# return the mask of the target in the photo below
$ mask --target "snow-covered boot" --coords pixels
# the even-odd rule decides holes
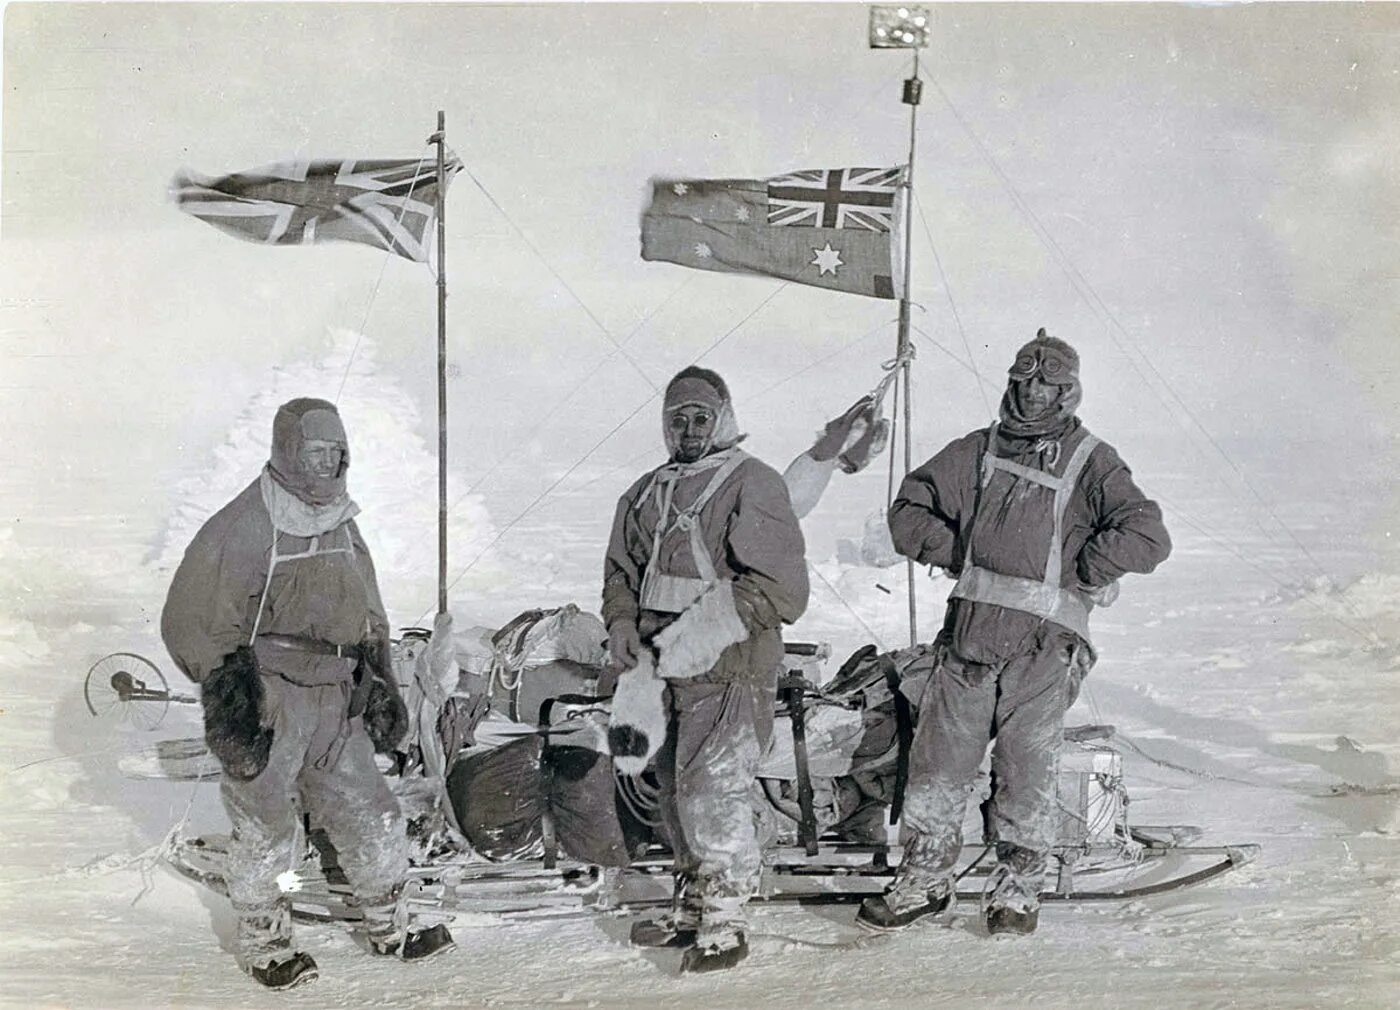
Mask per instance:
[[[633,946],[652,948],[689,948],[695,944],[699,932],[694,924],[683,924],[676,916],[668,914],[655,919],[643,920],[633,924],[628,938]]]
[[[1006,906],[993,906],[988,909],[986,916],[986,927],[990,935],[1007,934],[1016,934],[1025,935],[1035,932],[1038,920],[1038,908],[1022,910]]]
[[[997,847],[998,862],[989,876],[984,891],[984,917],[989,934],[1030,934],[1037,927],[1040,885],[1045,873],[1046,857],[1031,850],[1013,844],[998,842]]]
[[[662,915],[635,923],[630,931],[630,941],[634,946],[665,948],[687,948],[695,945],[700,925],[702,904],[696,892],[695,884],[684,875],[678,874],[675,881],[672,908]]]
[[[726,969],[735,966],[747,956],[748,950],[745,934],[740,930],[704,930],[697,938],[695,944],[684,952],[680,969],[682,973],[701,973]]]
[[[249,966],[247,970],[251,977],[267,988],[277,990],[288,989],[316,979],[319,973],[316,963],[310,955],[303,952],[298,952],[286,958],[273,961],[264,966]]]
[[[436,924],[427,928],[407,931],[401,942],[371,942],[371,949],[378,955],[394,955],[405,961],[425,960],[453,947],[455,942],[446,926],[442,924]]]
[[[889,932],[906,928],[920,919],[941,913],[950,906],[952,898],[951,888],[943,881],[935,881],[931,887],[927,882],[910,877],[900,877],[883,894],[864,899],[856,916],[856,924],[872,932]]]

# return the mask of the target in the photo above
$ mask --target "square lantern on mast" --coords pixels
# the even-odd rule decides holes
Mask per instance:
[[[872,5],[870,15],[869,44],[871,48],[924,48],[928,47],[931,19],[928,7]]]

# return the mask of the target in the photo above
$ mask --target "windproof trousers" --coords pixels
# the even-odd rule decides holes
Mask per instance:
[[[372,939],[391,946],[402,935],[403,924],[397,898],[408,868],[408,844],[405,825],[396,800],[375,764],[373,748],[359,718],[347,719],[348,684],[301,687],[275,675],[264,675],[265,722],[270,722],[274,734],[267,768],[250,782],[223,777],[221,795],[232,826],[228,871],[229,895],[238,914],[237,951],[244,966],[263,966],[288,954],[292,948],[290,913],[281,875],[298,870],[303,856],[298,837],[303,812],[325,832],[337,851],[340,865],[362,910]]]
[[[666,741],[657,758],[662,825],[674,852],[677,893],[677,914],[704,930],[742,929],[744,904],[758,889],[761,865],[756,816],[750,793],[773,729],[776,681],[759,684],[670,682],[667,689],[668,729]]]
[[[1048,622],[1029,640],[1026,650],[999,664],[972,663],[945,646],[923,697],[910,755],[908,782],[903,811],[909,837],[900,874],[933,891],[951,886],[951,872],[961,853],[963,819],[973,780],[991,741],[992,796],[988,806],[988,826],[997,846],[997,892],[991,900],[1025,908],[1035,907],[1058,826],[1057,783],[1064,714],[1077,694],[1078,683],[1072,669],[1078,637]]]

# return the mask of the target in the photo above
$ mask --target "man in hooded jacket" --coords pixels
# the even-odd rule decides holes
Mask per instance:
[[[957,577],[936,644],[938,662],[923,698],[911,751],[904,812],[907,841],[902,866],[886,894],[864,901],[857,920],[872,931],[899,929],[947,907],[953,895],[952,869],[961,851],[963,816],[971,782],[993,738],[989,823],[998,859],[986,889],[986,925],[990,933],[1029,933],[1036,927],[1041,886],[1056,833],[1057,768],[1063,717],[1094,657],[1087,621],[1092,607],[1112,603],[1124,573],[1149,573],[1170,554],[1170,541],[1157,504],[1143,496],[1114,447],[1094,437],[1075,415],[1082,395],[1077,352],[1043,330],[1015,356],[997,423],[957,439],[905,478],[890,511],[889,525],[896,550],[922,565],[941,568]]]
[[[407,729],[407,717],[389,662],[389,630],[371,559],[354,519],[359,509],[346,492],[349,452],[344,427],[333,403],[303,397],[284,404],[275,415],[270,462],[248,487],[205,523],[190,544],[175,574],[162,615],[162,635],[173,660],[201,689],[206,741],[222,766],[221,795],[232,826],[226,883],[237,914],[237,953],[243,968],[264,986],[284,989],[316,978],[317,968],[309,954],[293,951],[289,902],[277,878],[299,864],[298,833],[303,812],[328,834],[362,911],[372,952],[418,959],[452,945],[445,926],[407,930],[399,898],[409,862],[405,825],[397,803],[374,762],[375,751],[389,752]]]
[[[730,394],[719,374],[690,366],[670,380],[664,395],[663,428],[670,461],[638,479],[619,500],[605,561],[602,610],[614,669],[621,672],[609,742],[620,770],[631,755],[639,766],[655,754],[662,822],[675,856],[676,898],[670,915],[633,933],[637,943],[686,947],[682,971],[705,971],[730,966],[746,955],[744,906],[759,884],[760,854],[749,794],[773,725],[776,688],[783,655],[780,627],[801,617],[808,595],[804,540],[781,475],[741,449]],[[626,687],[635,680],[656,684],[657,726],[625,725]]]

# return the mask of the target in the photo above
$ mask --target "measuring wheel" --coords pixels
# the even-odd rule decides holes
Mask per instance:
[[[172,701],[186,702],[195,700],[171,695],[167,681],[154,663],[137,654],[120,652],[111,654],[97,661],[88,671],[84,685],[84,697],[89,711],[99,719],[123,722],[141,730],[154,729],[161,723]]]

